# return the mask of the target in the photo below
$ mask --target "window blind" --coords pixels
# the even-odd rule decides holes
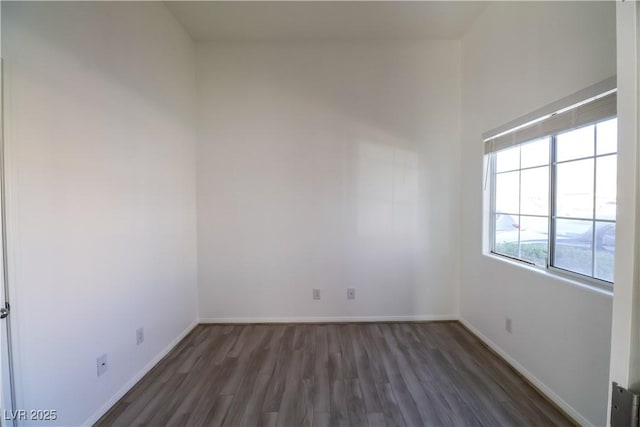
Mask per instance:
[[[616,89],[610,86],[615,84],[615,78],[600,83],[586,90],[546,107],[547,113],[543,109],[538,111],[536,117],[528,116],[510,123],[508,128],[504,129],[506,125],[484,135],[484,150],[485,154],[494,152],[533,140],[541,138],[617,116],[617,102]],[[606,88],[609,90],[593,95],[593,90],[601,90]],[[590,91],[592,96],[583,98],[579,101],[579,96],[586,96]]]

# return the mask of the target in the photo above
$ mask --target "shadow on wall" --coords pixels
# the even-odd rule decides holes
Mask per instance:
[[[45,76],[51,79],[50,83],[77,93],[79,97],[87,97],[89,102],[110,103],[109,99],[104,99],[102,89],[109,88],[116,94],[137,94],[141,102],[164,114],[168,112],[167,118],[178,122],[186,120],[192,122],[194,116],[185,116],[185,112],[196,112],[192,97],[185,96],[184,87],[189,85],[186,81],[175,82],[165,79],[168,73],[179,70],[187,63],[193,63],[193,56],[184,50],[190,43],[188,37],[165,7],[159,3],[150,2],[141,7],[140,2],[124,2],[117,4],[122,10],[115,14],[113,5],[108,2],[85,2],[79,1],[68,4],[54,3],[45,6],[39,2],[2,2],[3,16],[18,15],[29,16],[12,32],[19,35],[19,41],[10,41],[15,45],[28,45],[34,52],[38,51],[38,68],[33,72],[40,77]],[[163,22],[162,31],[171,31],[162,41],[176,44],[168,45],[164,49],[171,49],[171,55],[154,55],[157,38],[142,36],[158,30]],[[81,81],[87,77],[103,80],[100,86],[68,85],[75,80]],[[56,73],[46,74],[41,71],[49,64],[55,64]],[[182,53],[184,58],[183,64],[172,64],[172,58]],[[162,68],[168,72],[148,73],[148,67]],[[9,40],[3,36],[3,51],[8,48]],[[2,32],[5,36],[10,23],[4,23]],[[142,56],[146,66],[136,66]],[[82,30],[83,36],[79,37],[78,26],[86,26]],[[89,23],[85,16],[97,17]],[[59,25],[63,21],[73,25]],[[130,34],[137,34],[141,36],[131,38]],[[15,7],[19,12],[8,10]],[[192,96],[196,94],[194,85]],[[148,19],[151,14],[155,20]]]

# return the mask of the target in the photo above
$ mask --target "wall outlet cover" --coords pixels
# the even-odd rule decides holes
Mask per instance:
[[[97,358],[97,374],[98,376],[102,376],[108,369],[108,367],[107,354],[103,354]]]

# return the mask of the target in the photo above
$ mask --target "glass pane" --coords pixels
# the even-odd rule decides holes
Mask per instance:
[[[604,154],[617,152],[617,118],[596,124],[597,134],[597,154]]]
[[[500,173],[496,175],[496,212],[499,213],[519,214],[519,171],[512,172]]]
[[[596,158],[596,219],[616,220],[616,215],[617,178],[617,154]]]
[[[596,222],[595,269],[595,277],[606,281],[613,282],[614,274],[615,237],[616,226],[615,223],[606,223]]]
[[[531,215],[548,215],[549,182],[549,170],[547,166],[537,168],[521,170],[521,200],[520,213]]]
[[[556,215],[559,216],[577,218],[593,218],[593,193],[594,189],[593,172],[594,174],[593,165],[594,159],[586,159],[578,161],[558,164],[556,168]]]
[[[537,265],[546,266],[548,249],[548,218],[520,216],[520,258],[534,262]]]
[[[592,231],[593,221],[565,220],[560,219],[556,221],[555,236],[555,247],[553,265],[560,268],[574,272],[591,276],[592,274],[592,247],[593,235]]]
[[[510,148],[499,151],[496,154],[496,172],[509,171],[519,169],[520,165],[520,147],[518,146],[516,147]]]
[[[549,164],[549,137],[544,139],[525,144],[521,146],[521,168],[525,168],[529,167],[547,165]]]
[[[557,152],[556,161],[562,161],[586,157],[594,155],[594,125],[584,127],[557,135]]]
[[[495,252],[515,257],[518,257],[519,250],[518,246],[519,236],[519,229],[518,218],[517,216],[496,214],[495,219]]]

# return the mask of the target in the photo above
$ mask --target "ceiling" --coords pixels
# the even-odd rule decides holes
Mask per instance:
[[[167,6],[195,41],[236,40],[354,40],[391,39],[458,39],[486,6],[486,2],[470,1],[167,1]]]

